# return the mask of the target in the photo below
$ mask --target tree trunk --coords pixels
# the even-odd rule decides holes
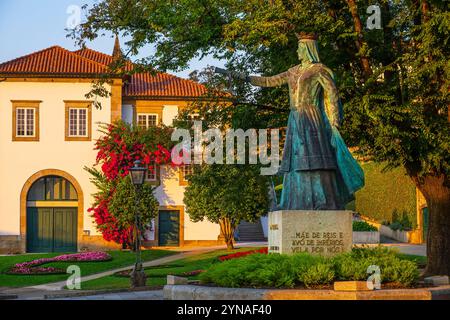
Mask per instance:
[[[355,0],[347,0],[348,7],[353,19],[354,27],[355,31],[357,34],[357,39],[355,43],[357,48],[360,54],[361,49],[367,45],[364,40],[363,33],[363,26],[360,18],[358,14],[358,9]],[[363,72],[364,78],[367,79],[372,75],[372,71],[368,57],[365,55],[361,55],[360,60]]]
[[[425,273],[427,275],[450,275],[450,188],[446,184],[444,175],[438,176],[433,176],[429,175],[422,179],[416,177],[412,177],[416,185],[425,197],[429,212],[429,223],[427,237],[427,267]]]
[[[231,219],[225,218],[219,220],[219,223],[222,236],[223,235],[225,242],[227,246],[227,250],[233,250],[234,248],[234,234],[235,228],[232,224],[230,220]]]

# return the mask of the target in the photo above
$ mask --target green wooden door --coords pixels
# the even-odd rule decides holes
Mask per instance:
[[[56,252],[77,252],[77,208],[30,208],[27,209],[27,252],[35,253]]]
[[[179,211],[159,211],[159,223],[158,227],[159,239],[159,246],[179,246],[180,222],[180,215]]]
[[[77,208],[53,208],[54,218],[54,227],[53,252],[77,252]]]

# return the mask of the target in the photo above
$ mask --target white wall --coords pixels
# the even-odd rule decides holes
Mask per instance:
[[[14,82],[0,82],[0,175],[1,179],[0,188],[0,235],[20,235],[20,194],[26,180],[39,171],[47,169],[56,169],[64,171],[73,176],[81,186],[84,194],[84,230],[90,230],[92,235],[98,234],[87,210],[93,201],[91,195],[95,190],[89,179],[89,174],[83,170],[83,166],[92,166],[96,158],[96,153],[93,149],[95,140],[99,137],[96,122],[110,122],[110,98],[98,98],[103,107],[100,111],[93,107],[92,114],[92,142],[65,142],[65,105],[63,100],[86,100],[84,95],[91,90],[90,83]],[[40,107],[40,142],[12,142],[12,105],[11,100],[42,100]]]
[[[134,109],[133,105],[122,105],[122,120],[129,124],[131,124],[133,123],[133,119]]]
[[[91,206],[93,200],[91,195],[97,191],[89,180],[90,176],[82,167],[91,166],[95,163],[96,155],[94,148],[95,141],[100,135],[97,129],[97,122],[110,123],[110,98],[98,98],[103,107],[100,111],[93,107],[92,114],[92,142],[83,142],[65,141],[65,107],[64,100],[86,100],[84,95],[91,90],[90,83],[16,82],[0,82],[0,235],[20,235],[20,193],[25,183],[33,174],[46,169],[57,169],[67,172],[77,180],[83,190],[84,198],[84,216],[83,229],[91,231],[91,235],[99,235],[87,209]],[[12,105],[11,100],[41,100],[40,109],[40,142],[12,142]],[[179,185],[178,170],[162,168],[162,184],[156,190],[156,196],[162,206],[174,205],[183,206],[184,187]],[[194,223],[190,221],[188,213],[185,211],[185,240],[216,240],[220,232],[219,225],[208,222]],[[165,106],[163,110],[163,124],[171,125],[174,117],[178,114],[178,106]],[[125,115],[125,120],[129,120],[131,107],[124,105]]]
[[[161,184],[155,191],[155,195],[161,206],[184,206],[183,200],[184,196],[185,187],[180,185],[179,180],[178,169],[167,166],[163,166],[161,169]],[[190,220],[188,212],[185,209],[184,230],[184,240],[217,240],[220,233],[220,225],[206,221],[194,223]]]
[[[178,113],[178,106],[174,105],[165,105],[163,108],[163,117],[162,121],[164,125],[168,126],[172,126],[173,124],[173,120],[177,117]]]
[[[155,191],[155,195],[161,206],[184,206],[183,200],[184,196],[185,187],[180,185],[179,178],[178,169],[167,166],[161,167],[161,184]],[[185,209],[184,230],[184,240],[217,240],[220,233],[220,225],[206,221],[194,223],[190,220],[188,212]],[[172,126],[173,121],[178,114],[179,109],[177,105],[164,105],[163,110],[163,124],[167,126]]]
[[[260,217],[261,225],[262,225],[263,233],[265,238],[268,238],[268,215]]]

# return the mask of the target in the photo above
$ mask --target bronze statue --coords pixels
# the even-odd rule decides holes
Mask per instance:
[[[352,156],[339,133],[338,129],[342,118],[342,109],[332,71],[320,62],[318,51],[317,38],[315,34],[302,33],[298,35],[299,40],[298,55],[301,63],[280,74],[269,77],[252,76],[248,77],[240,73],[232,72],[216,68],[216,72],[223,73],[248,81],[255,86],[268,87],[280,86],[285,84],[289,85],[290,103],[290,113],[284,150],[279,173],[284,175],[282,195],[277,210],[343,210],[346,204],[354,199],[354,193],[364,185],[364,174],[360,166]]]

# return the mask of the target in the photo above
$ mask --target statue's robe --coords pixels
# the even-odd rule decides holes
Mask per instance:
[[[279,174],[284,174],[283,187],[278,210],[342,210],[348,202],[354,199],[354,192],[364,185],[364,176],[361,168],[351,155],[337,130],[342,115],[337,89],[330,70],[320,63],[313,63],[306,66],[298,65],[281,74],[271,77],[250,77],[251,83],[258,86],[270,87],[288,84],[290,96],[290,113],[282,162],[279,170]]]

